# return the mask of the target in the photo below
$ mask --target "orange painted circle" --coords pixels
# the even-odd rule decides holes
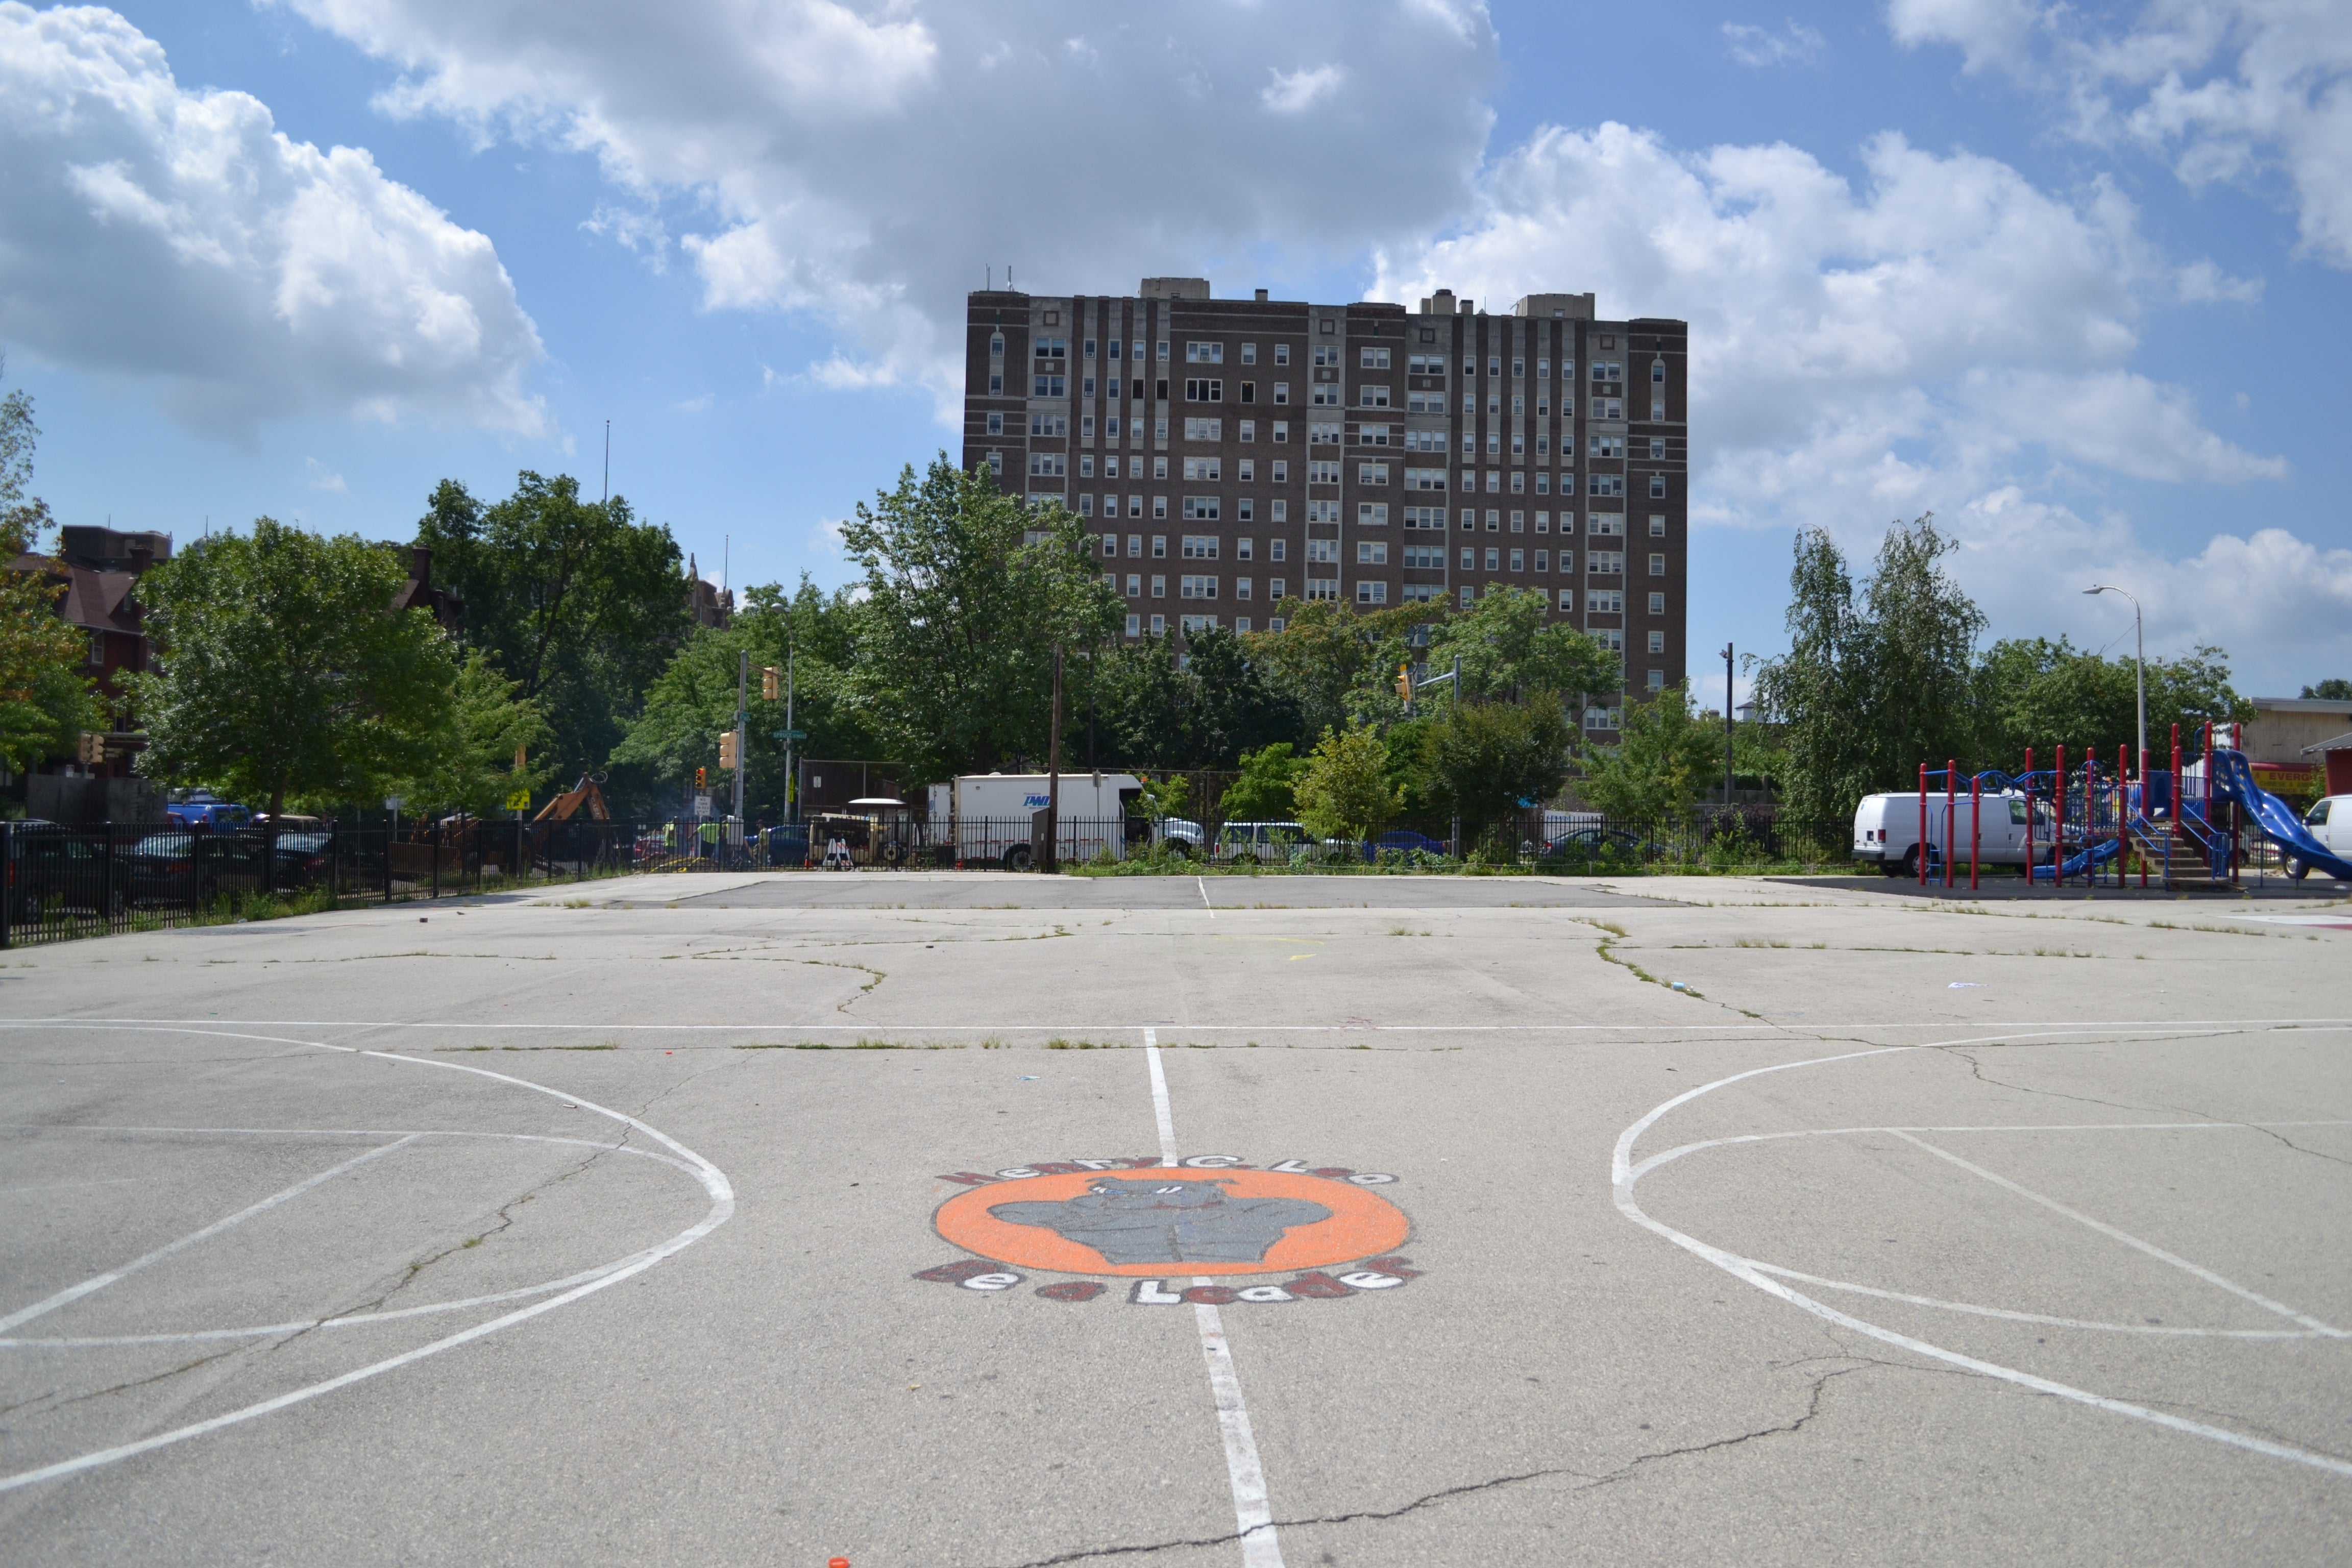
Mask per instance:
[[[960,1192],[941,1205],[934,1218],[940,1237],[974,1255],[1018,1268],[1061,1273],[1135,1277],[1259,1275],[1316,1269],[1390,1252],[1404,1245],[1411,1228],[1403,1212],[1371,1190],[1339,1180],[1303,1174],[1231,1168],[1196,1169],[1144,1168],[1125,1171],[1058,1173],[996,1182]],[[1175,1182],[1219,1184],[1224,1202],[1274,1199],[1320,1205],[1328,1215],[1315,1220],[1302,1210],[1274,1208],[1277,1217],[1299,1216],[1304,1222],[1286,1226],[1257,1260],[1177,1258],[1139,1262],[1115,1262],[1094,1246],[1069,1238],[1046,1224],[1008,1221],[990,1211],[1018,1204],[1054,1205],[1087,1196],[1097,1183],[1160,1187]],[[1168,1211],[1171,1224],[1181,1214],[1201,1212],[1191,1204]]]

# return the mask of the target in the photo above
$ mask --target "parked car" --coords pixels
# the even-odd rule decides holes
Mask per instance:
[[[1270,860],[1286,860],[1293,849],[1309,837],[1304,826],[1294,821],[1225,822],[1220,828],[1216,842],[1216,857],[1236,864],[1253,865]]]
[[[130,904],[130,868],[120,856],[109,856],[104,844],[50,822],[33,820],[11,824],[6,837],[5,892],[11,923],[34,921],[48,911],[68,910],[110,917],[121,913]]]
[[[175,825],[198,830],[234,830],[249,825],[251,818],[247,807],[225,801],[206,790],[195,789],[175,794],[166,805],[167,817]]]
[[[175,828],[150,835],[117,851],[118,857],[128,868],[130,897],[134,903],[193,901],[204,905],[223,893],[247,893],[261,886],[261,865],[257,852],[236,836]]]
[[[1595,824],[1570,828],[1540,846],[1539,856],[1543,858],[1570,858],[1647,860],[1659,853],[1656,844],[1634,832]]]
[[[1385,833],[1363,845],[1364,858],[1373,862],[1381,853],[1391,851],[1404,852],[1416,852],[1443,857],[1446,851],[1443,842],[1417,831],[1399,829]]]

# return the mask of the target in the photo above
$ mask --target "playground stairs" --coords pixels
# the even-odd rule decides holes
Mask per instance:
[[[2227,891],[2229,882],[2215,871],[2204,847],[2192,833],[2175,831],[2142,820],[2132,823],[2129,833],[2135,848],[2154,868],[2163,868],[2165,889],[2174,891]]]

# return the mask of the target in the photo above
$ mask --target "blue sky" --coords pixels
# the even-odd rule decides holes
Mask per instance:
[[[2352,668],[2352,546],[2338,373],[2352,274],[2352,24],[2339,8],[2273,0],[2067,9],[2017,0],[1925,0],[1791,10],[1220,0],[1175,13],[1049,0],[646,6],[497,0],[181,0],[69,14],[0,5],[1,342],[45,428],[35,485],[64,520],[194,532],[268,514],[398,540],[442,477],[500,495],[520,468],[576,473],[593,494],[611,419],[614,487],[733,584],[845,576],[826,524],[947,445],[960,293],[992,266],[1040,290],[1129,291],[1141,274],[1205,272],[1223,291],[1412,300],[1438,282],[1505,309],[1519,292],[1598,289],[1603,313],[1684,316],[1694,323],[1692,647],[1778,648],[1790,535],[1821,525],[1865,555],[1888,521],[1933,509],[1963,542],[1956,568],[2003,635],[2052,635],[2127,651],[2128,608],[2079,588],[2117,582],[2147,603],[2151,653],[2223,644],[2248,689],[2273,695]],[[1721,668],[1694,657],[1697,689],[1715,700]]]

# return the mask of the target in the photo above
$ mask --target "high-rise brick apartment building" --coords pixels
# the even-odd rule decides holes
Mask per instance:
[[[1094,533],[1105,572],[1126,600],[1130,637],[1208,626],[1278,630],[1287,600],[1344,599],[1367,609],[1439,599],[1461,606],[1499,585],[1539,589],[1558,617],[1622,650],[1631,691],[1680,684],[1686,671],[1686,323],[1669,320],[1596,321],[1592,294],[1531,294],[1500,316],[1441,289],[1412,314],[1402,306],[1213,299],[1203,279],[1145,279],[1138,297],[1047,297],[990,289],[969,296],[964,465],[992,467],[1007,491],[1066,504]],[[1587,727],[1614,728],[1616,703],[1595,703]]]

